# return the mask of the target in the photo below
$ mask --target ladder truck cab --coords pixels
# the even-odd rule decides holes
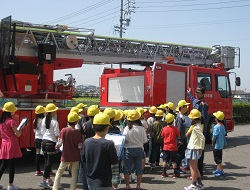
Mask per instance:
[[[227,132],[233,131],[234,127],[232,99],[231,85],[230,84],[229,70],[235,68],[235,56],[239,56],[239,48],[224,46],[214,46],[211,50],[210,48],[190,47],[183,47],[180,45],[169,45],[167,48],[171,49],[165,57],[166,61],[157,62],[147,61],[127,62],[119,63],[119,68],[104,68],[100,81],[101,99],[101,106],[122,107],[128,109],[132,107],[143,107],[158,106],[172,101],[176,106],[179,100],[184,99],[189,102],[187,95],[187,88],[191,87],[191,92],[195,98],[195,91],[197,87],[203,87],[205,90],[204,98],[209,106],[209,117],[205,128],[208,140],[210,140],[215,120],[213,113],[219,110],[225,112],[225,122]],[[235,80],[239,82],[235,85],[239,85],[240,77]],[[138,65],[142,67],[139,70]],[[168,56],[172,53],[171,57]]]
[[[210,127],[214,121],[211,113],[218,110],[225,112],[228,131],[232,131],[234,126],[232,118],[232,100],[229,77],[229,70],[235,67],[234,62],[235,57],[239,55],[239,48],[224,46],[215,46],[214,49],[195,46],[172,44],[138,40],[94,35],[94,29],[73,28],[63,25],[56,26],[36,24],[12,20],[10,16],[1,20],[0,29],[0,103],[7,99],[12,98],[18,108],[14,117],[19,123],[23,117],[29,116],[29,124],[22,129],[22,135],[19,139],[21,148],[34,147],[33,121],[35,117],[34,109],[39,104],[45,106],[53,101],[58,107],[57,116],[60,128],[66,127],[69,108],[64,107],[64,101],[73,98],[75,80],[72,74],[66,74],[67,80],[62,79],[54,81],[54,71],[72,68],[79,68],[84,64],[113,64],[118,63],[119,68],[105,68],[100,78],[101,106],[123,107],[125,109],[138,106],[147,107],[172,101],[176,104],[180,99],[186,99],[186,90],[189,85],[193,92],[198,85],[205,85],[206,89],[205,98],[209,105],[210,121]],[[132,68],[138,64],[140,68]],[[130,68],[124,68],[126,64]],[[84,74],[82,80],[84,83]]]

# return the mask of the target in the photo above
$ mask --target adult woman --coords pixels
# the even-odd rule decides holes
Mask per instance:
[[[17,136],[18,137],[22,136],[21,135],[21,131],[17,131],[17,125],[16,121],[12,119],[12,117],[17,109],[14,104],[13,102],[8,102],[4,104],[4,105],[2,114],[0,118],[0,137],[2,138],[2,142],[0,152],[0,160],[2,160],[2,163],[0,169],[0,180],[2,176],[7,165],[9,164],[9,185],[7,189],[8,190],[16,190],[19,188],[13,184],[15,172],[15,162],[16,158],[18,158],[22,157],[22,154],[19,145]],[[0,189],[4,188],[2,187],[4,186],[0,185]]]
[[[34,124],[33,122],[34,127],[35,139],[34,146],[36,149],[36,157],[35,161],[36,169],[35,175],[38,176],[42,175],[42,173],[40,169],[40,160],[41,154],[40,156],[41,147],[43,136],[43,135],[41,131],[41,127],[42,121],[45,116],[45,108],[43,106],[39,105],[35,108],[35,114]]]
[[[127,125],[124,130],[124,135],[126,135],[125,151],[124,164],[124,172],[126,187],[127,190],[131,189],[129,185],[129,175],[131,172],[132,163],[134,163],[134,165],[137,177],[137,185],[136,190],[140,190],[141,189],[140,185],[141,185],[143,171],[142,170],[143,148],[143,144],[147,142],[147,137],[146,132],[140,121],[141,116],[139,112],[135,110],[131,110],[128,112],[127,119]]]
[[[42,149],[44,154],[45,163],[45,167],[43,176],[43,180],[40,184],[39,186],[45,188],[49,188],[49,186],[53,186],[53,181],[50,177],[51,168],[53,163],[54,158],[54,154],[58,153],[55,147],[60,131],[59,130],[59,126],[57,120],[55,119],[56,113],[58,109],[53,103],[49,103],[46,107],[45,109],[46,113],[46,117],[42,120],[42,125],[41,123],[42,128],[41,131],[43,135],[42,145]]]

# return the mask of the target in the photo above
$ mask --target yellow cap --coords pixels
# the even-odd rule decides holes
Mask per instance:
[[[126,117],[127,117],[128,113],[130,110],[124,110],[123,112]]]
[[[76,107],[72,107],[70,111],[70,112],[74,112],[78,114],[80,112],[78,108]]]
[[[149,113],[154,114],[158,111],[157,110],[156,106],[152,106],[151,108],[150,106]]]
[[[35,114],[40,114],[45,113],[45,107],[41,106],[43,105],[38,105],[35,109]]]
[[[123,112],[120,110],[115,110],[115,116],[114,121],[118,121],[118,120],[122,119],[123,115]]]
[[[187,106],[191,103],[187,103],[185,100],[181,100],[178,102],[178,106],[179,108],[185,106],[186,105]]]
[[[115,110],[112,108],[106,108],[103,112],[103,113],[108,115],[111,119],[115,117]]]
[[[174,115],[170,113],[168,113],[165,118],[165,121],[168,123],[172,123],[174,120]]]
[[[167,102],[169,103],[165,104],[165,106],[172,110],[174,110],[174,106],[175,107],[173,102]]]
[[[90,116],[94,116],[100,112],[100,111],[97,105],[91,105],[88,109],[87,111],[87,115]]]
[[[53,112],[58,110],[58,106],[57,108],[56,105],[52,103],[50,103],[45,107],[45,111],[48,112]]]
[[[163,117],[164,116],[164,112],[161,110],[157,110],[156,115],[155,113],[155,117]]]
[[[82,118],[77,114],[79,113],[74,112],[70,112],[67,117],[68,121],[68,122],[72,123],[77,121]]]
[[[187,116],[191,119],[196,119],[201,118],[201,114],[200,111],[196,109],[192,109],[189,115]]]
[[[108,115],[104,113],[99,113],[95,115],[93,120],[93,124],[100,125],[110,125],[110,119],[109,115]]]
[[[79,110],[79,112],[82,112],[83,111],[83,107],[84,108],[88,105],[82,104],[84,103],[80,103],[76,106]]]
[[[139,115],[142,115],[148,110],[141,107],[138,108],[135,110],[137,111],[141,114]]]
[[[5,102],[3,109],[2,108],[3,111],[12,113],[16,111],[17,109],[14,104],[13,102],[7,102],[6,104]]]
[[[166,106],[162,104],[156,108],[161,109],[162,109],[166,110]]]
[[[128,114],[127,115],[127,120],[131,121],[135,121],[140,119],[141,115],[138,111],[134,110],[129,110]]]
[[[224,120],[225,116],[223,112],[219,111],[215,112],[213,114],[217,119],[221,121]]]

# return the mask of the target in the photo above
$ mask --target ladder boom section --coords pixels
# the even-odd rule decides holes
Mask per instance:
[[[158,42],[113,37],[94,35],[94,30],[90,29],[70,28],[64,25],[56,25],[56,26],[32,24],[18,21],[16,24],[16,56],[36,55],[37,47],[38,44],[48,44],[55,45],[57,50],[57,57],[62,58],[70,58],[75,57],[76,59],[83,58],[86,63],[95,63],[93,64],[108,63],[135,61],[143,61],[166,62],[167,57],[174,57],[174,62],[178,64],[189,64],[208,65],[212,63],[212,60],[209,56],[213,48],[177,44]]]

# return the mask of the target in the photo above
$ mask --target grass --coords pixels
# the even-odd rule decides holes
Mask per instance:
[[[73,98],[73,100],[68,100],[64,102],[65,106],[70,107],[76,106],[77,104],[82,103],[86,104],[87,106],[94,105],[100,105],[100,98],[98,97],[81,97],[77,98]]]

